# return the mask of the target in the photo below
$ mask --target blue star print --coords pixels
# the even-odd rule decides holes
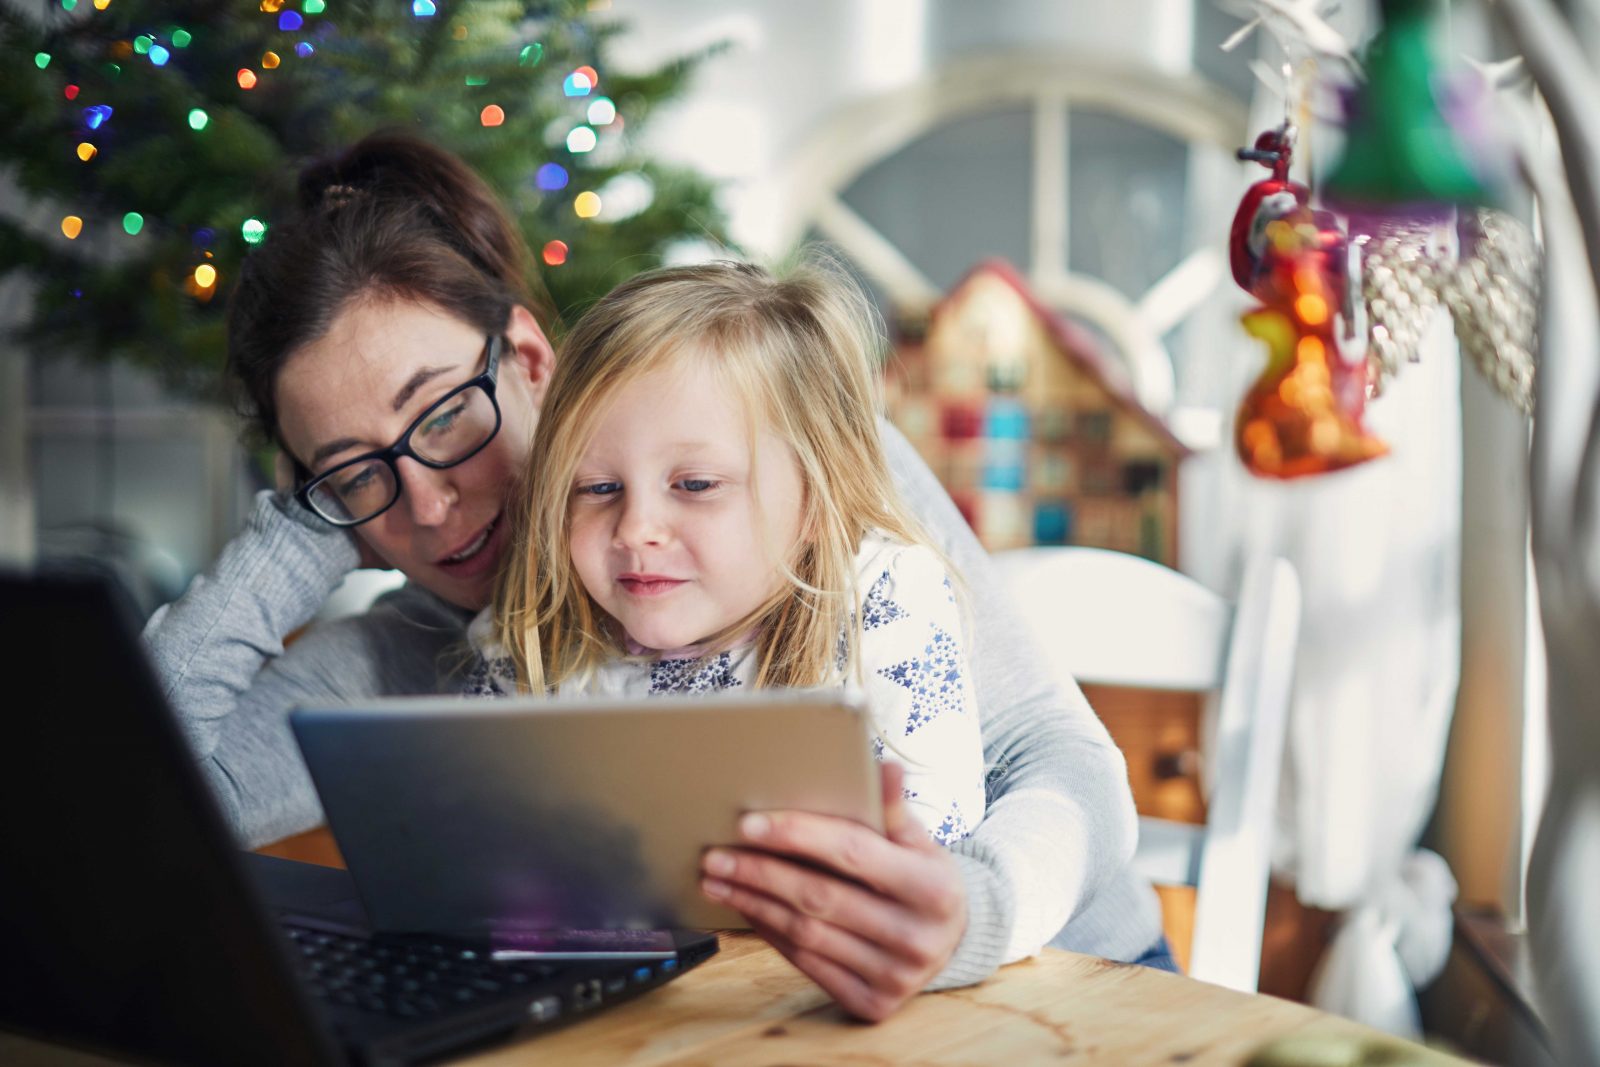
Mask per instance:
[[[863,630],[869,631],[906,616],[906,610],[889,598],[888,587],[891,581],[890,575],[886,570],[876,581],[868,593],[862,606],[863,618]]]
[[[943,846],[948,846],[969,836],[971,831],[957,803],[952,802],[950,811],[932,832],[933,839]]]
[[[711,659],[684,659],[662,660],[651,665],[650,695],[674,693],[706,693],[715,692],[742,685],[731,669],[732,653],[724,651]]]
[[[936,625],[932,625],[932,635],[921,656],[878,669],[878,674],[910,690],[912,694],[912,706],[907,719],[905,734],[909,735],[947,710],[962,711],[964,679],[956,641],[950,634]]]

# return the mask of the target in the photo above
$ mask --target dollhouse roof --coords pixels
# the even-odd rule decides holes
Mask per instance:
[[[1176,437],[1162,418],[1142,405],[1126,379],[1090,332],[1044,304],[1032,291],[1017,270],[1003,259],[991,258],[978,262],[930,311],[928,333],[936,331],[941,315],[958,304],[963,293],[977,278],[988,277],[1000,280],[1017,293],[1054,349],[1086,378],[1100,388],[1114,407],[1143,426],[1179,460],[1191,454],[1191,450]]]

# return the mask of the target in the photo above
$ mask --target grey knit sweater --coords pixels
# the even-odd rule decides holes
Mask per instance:
[[[255,846],[320,824],[319,802],[287,725],[287,711],[299,704],[386,696],[459,692],[469,614],[412,585],[388,594],[364,615],[317,625],[285,650],[282,637],[307,623],[358,558],[347,535],[310,517],[277,495],[262,492],[244,529],[180,600],[157,611],[144,634],[167,694],[242,845]],[[1080,693],[1055,686],[1036,647],[993,577],[987,557],[936,480],[902,436],[885,424],[886,447],[900,490],[967,580],[975,633],[971,657],[987,767],[987,814],[973,835],[951,847],[962,869],[969,905],[967,934],[934,988],[967,984],[1048,944],[1120,960],[1135,959],[1160,937],[1160,911],[1152,889],[1128,865],[1138,832],[1123,758]]]

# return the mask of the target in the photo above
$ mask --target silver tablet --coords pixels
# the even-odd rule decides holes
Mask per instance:
[[[882,830],[881,798],[866,712],[837,695],[775,692],[637,701],[412,698],[294,710],[290,719],[336,839],[374,929],[512,937],[517,931],[576,928],[746,927],[739,915],[699,893],[699,860],[706,846],[737,842],[736,821],[747,811],[789,809],[843,816]]]

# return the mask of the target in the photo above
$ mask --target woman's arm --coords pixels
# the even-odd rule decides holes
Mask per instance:
[[[433,692],[438,651],[460,634],[459,624],[428,597],[397,593],[367,615],[315,627],[285,650],[282,638],[309,622],[338,582],[357,562],[357,552],[347,533],[320,523],[301,522],[279,496],[263,491],[240,534],[229,543],[211,569],[195,579],[181,599],[156,611],[145,628],[145,641],[160,680],[219,803],[243,845],[255,846],[316,825],[323,816],[287,722],[287,712],[296,705],[400,692]]]

